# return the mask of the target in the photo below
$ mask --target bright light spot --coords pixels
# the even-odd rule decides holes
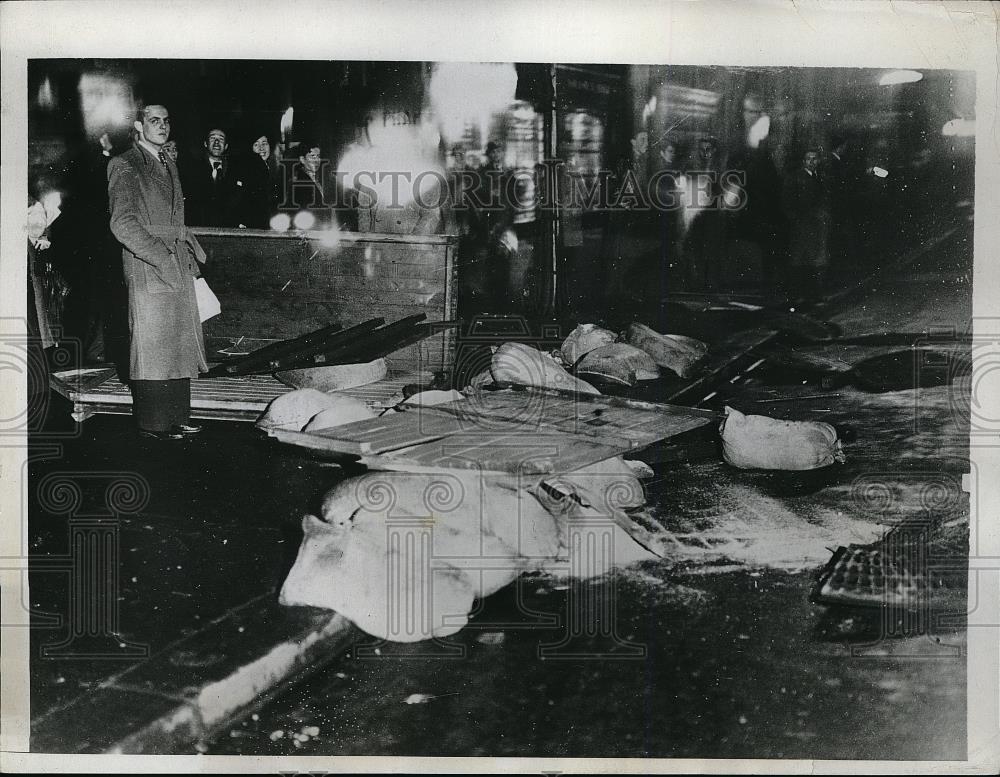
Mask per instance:
[[[271,218],[269,224],[271,230],[278,231],[284,231],[288,230],[291,224],[291,219],[289,215],[284,213],[278,213]]]
[[[300,211],[294,216],[293,223],[296,229],[303,230],[309,230],[315,223],[315,217],[310,211]]]
[[[747,143],[750,148],[757,148],[763,140],[767,138],[770,130],[770,116],[764,115],[757,119],[748,131],[748,138]]]
[[[871,169],[873,173],[876,177],[883,178],[888,177],[889,173],[886,169],[876,166]]]
[[[55,98],[50,78],[46,77],[39,87],[37,98],[38,106],[44,109],[51,109],[55,107]]]
[[[287,138],[287,137],[291,132],[293,127],[294,111],[293,107],[289,107],[283,114],[280,120],[280,129],[283,143]]]
[[[323,246],[329,248],[336,247],[340,241],[340,231],[335,227],[331,227],[321,232],[318,239],[319,243]]]
[[[516,254],[519,247],[519,242],[514,230],[506,229],[500,237],[500,242],[506,250],[512,254]]]
[[[956,118],[946,122],[943,126],[941,131],[943,136],[971,137],[975,136],[975,119],[966,119]]]
[[[128,84],[121,79],[102,74],[85,73],[81,76],[78,86],[81,112],[83,117],[85,130],[90,137],[97,137],[112,127],[130,126],[134,115],[134,110],[131,90]]]
[[[908,83],[913,83],[922,80],[923,76],[919,71],[909,70],[895,70],[883,74],[879,81],[879,85],[884,86]]]
[[[421,125],[386,125],[380,118],[371,120],[368,131],[369,144],[352,144],[338,162],[337,171],[344,175],[346,185],[358,190],[360,207],[403,207],[414,201],[416,190],[420,193],[421,201],[429,206],[438,204],[439,197],[436,191],[444,179],[444,172],[437,159],[440,134]]]
[[[503,111],[515,100],[517,77],[515,66],[509,63],[458,63],[442,62],[435,66],[429,89],[429,95],[432,112],[446,141],[450,143],[463,137],[467,122],[477,124],[483,138],[487,135],[492,116]]]
[[[642,123],[645,124],[655,113],[657,105],[657,98],[654,94],[644,107],[642,115]]]

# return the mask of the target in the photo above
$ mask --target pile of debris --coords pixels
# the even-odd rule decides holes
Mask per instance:
[[[580,563],[581,532],[601,527],[615,567],[670,555],[674,539],[649,515],[640,476],[653,473],[646,465],[622,457],[702,425],[718,424],[724,461],[741,468],[813,469],[844,461],[836,431],[829,424],[784,422],[727,409],[725,413],[604,395],[590,382],[626,387],[659,377],[664,369],[689,378],[708,351],[706,344],[680,335],[663,335],[638,322],[620,335],[590,323],[578,325],[555,352],[547,352],[515,341],[493,347],[489,367],[461,391],[427,391],[401,398],[397,405],[378,417],[358,400],[313,388],[294,390],[274,400],[257,424],[271,436],[336,460],[352,460],[368,467],[369,473],[341,481],[327,494],[320,516],[305,515],[299,555],[281,590],[282,603],[333,608],[376,637],[411,642],[451,634],[464,627],[476,599],[490,595],[527,571],[583,577],[608,573],[608,566]]]

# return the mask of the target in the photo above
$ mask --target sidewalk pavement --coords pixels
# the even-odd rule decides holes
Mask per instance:
[[[336,656],[354,636],[350,623],[328,611],[281,607],[275,594],[298,549],[301,513],[317,508],[322,494],[341,476],[340,471],[269,443],[249,424],[207,422],[201,436],[172,444],[138,438],[128,417],[99,415],[78,427],[78,437],[58,440],[59,449],[42,458],[55,438],[34,444],[29,472],[31,636],[31,749],[44,752],[185,752],[228,717],[280,688],[284,682]],[[67,407],[55,403],[49,410],[48,432],[73,434]],[[96,601],[117,601],[117,610],[95,611]]]

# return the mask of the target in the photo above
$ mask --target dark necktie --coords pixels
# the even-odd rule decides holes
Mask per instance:
[[[217,181],[221,177],[222,171],[222,163],[218,161],[213,161],[213,171],[212,173],[213,181]]]

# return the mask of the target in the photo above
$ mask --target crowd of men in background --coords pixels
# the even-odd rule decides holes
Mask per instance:
[[[721,159],[715,138],[701,137],[687,150],[669,138],[658,141],[656,154],[643,131],[632,140],[632,154],[611,179],[612,200],[629,205],[622,189],[634,184],[643,189],[653,168],[662,169],[655,186],[667,190],[656,200],[683,202],[680,208],[620,207],[606,217],[599,241],[585,250],[583,205],[564,195],[580,183],[571,158],[560,169],[560,299],[600,305],[598,297],[626,296],[655,277],[675,290],[712,290],[738,282],[754,266],[764,288],[788,285],[803,293],[822,292],[831,248],[842,254],[855,252],[858,183],[864,174],[845,137],[835,138],[832,154],[810,146],[797,163],[780,176],[764,143]],[[463,145],[452,146],[447,164],[445,207],[423,207],[397,213],[391,219],[376,218],[374,209],[358,208],[352,192],[343,190],[320,142],[306,137],[290,148],[263,132],[235,149],[225,128],[210,126],[196,155],[179,154],[176,140],[170,139],[161,150],[175,162],[184,194],[184,222],[189,226],[260,229],[275,228],[276,213],[295,228],[457,234],[463,308],[499,313],[517,311],[518,296],[529,293],[524,261],[518,261],[518,233],[514,223],[522,181],[505,164],[505,148],[495,140],[486,145],[483,165],[472,164]],[[104,134],[99,141],[99,151],[73,167],[59,186],[65,192],[60,219],[47,230],[48,262],[56,262],[63,276],[63,288],[34,289],[36,302],[54,312],[64,330],[83,341],[82,362],[112,361],[124,345],[126,326],[108,321],[109,311],[122,311],[123,284],[115,261],[118,247],[108,228],[107,166],[119,149]],[[726,189],[722,166],[739,174],[740,193]],[[587,275],[583,255],[598,251],[601,265]],[[536,196],[546,187],[536,179]],[[700,171],[688,175],[674,168]]]

